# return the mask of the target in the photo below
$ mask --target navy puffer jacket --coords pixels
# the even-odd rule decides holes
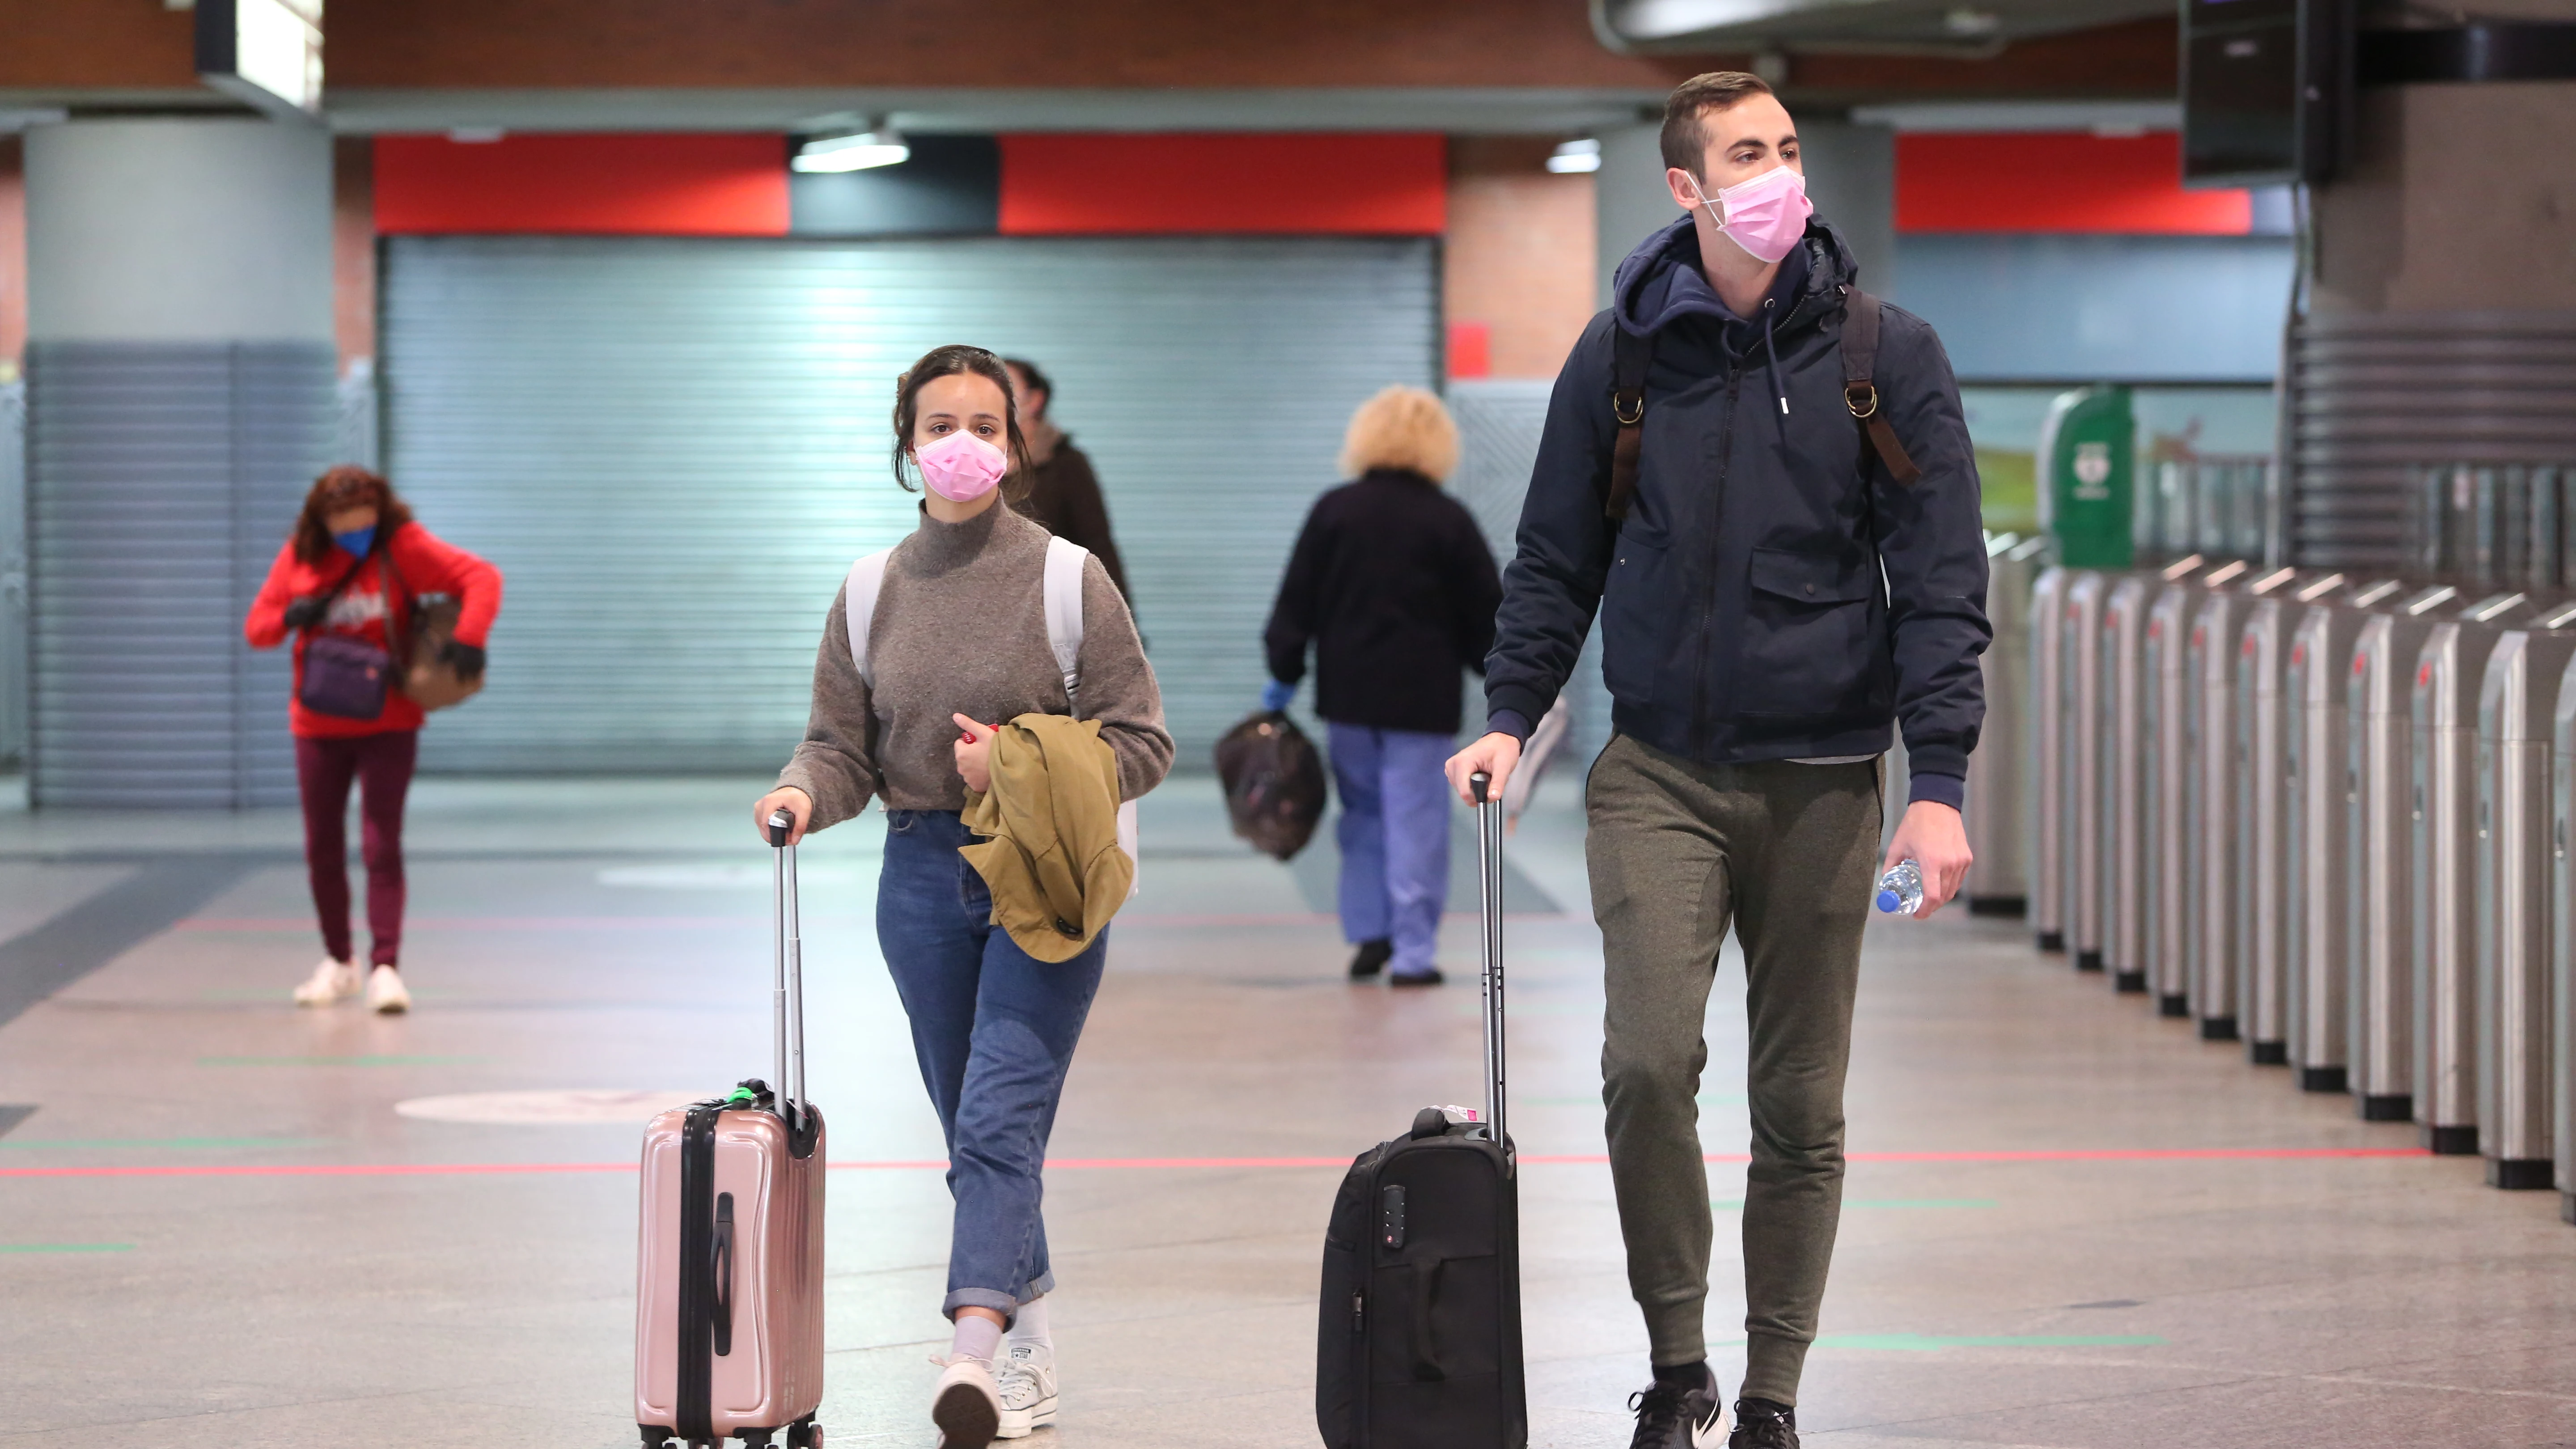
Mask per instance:
[[[1688,216],[1632,252],[1616,272],[1613,307],[1592,319],[1558,377],[1522,516],[1486,677],[1492,727],[1524,735],[1562,690],[1597,611],[1616,730],[1665,751],[1710,764],[1877,754],[1901,721],[1917,798],[1958,805],[1984,712],[1978,658],[1992,637],[1983,607],[1987,572],[1976,467],[1949,361],[1931,327],[1893,305],[1884,308],[1875,379],[1886,415],[1923,476],[1911,485],[1894,482],[1846,408],[1840,343],[1845,287],[1857,280],[1849,249],[1820,218],[1782,268],[1761,320],[1736,319],[1705,280]],[[1613,326],[1655,338],[1636,496],[1623,525],[1603,515],[1617,424],[1612,411]]]

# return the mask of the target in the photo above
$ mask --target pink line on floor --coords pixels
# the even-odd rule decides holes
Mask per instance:
[[[634,1162],[601,1163],[395,1164],[314,1164],[118,1166],[0,1168],[0,1178],[276,1176],[422,1176],[631,1172]],[[2050,1149],[1941,1152],[1851,1153],[1850,1161],[1876,1163],[1956,1163],[2383,1159],[2430,1156],[2423,1148],[2325,1147],[2321,1148]],[[1168,1170],[1337,1168],[1349,1165],[1344,1157],[1146,1157],[1049,1159],[1048,1167],[1063,1170]],[[945,1171],[947,1161],[926,1160],[844,1160],[828,1163],[834,1171]],[[1603,1154],[1524,1155],[1519,1161],[1529,1166],[1606,1164]],[[1740,1164],[1750,1160],[1745,1154],[1707,1154],[1707,1163]]]

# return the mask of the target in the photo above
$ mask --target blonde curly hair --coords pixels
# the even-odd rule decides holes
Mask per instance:
[[[1349,424],[1339,462],[1345,475],[1355,477],[1374,469],[1398,469],[1416,473],[1438,484],[1454,472],[1459,452],[1458,433],[1448,410],[1437,396],[1421,388],[1391,384],[1359,407]]]

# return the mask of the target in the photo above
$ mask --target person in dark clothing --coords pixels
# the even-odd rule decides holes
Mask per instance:
[[[1587,327],[1556,382],[1486,672],[1489,732],[1449,762],[1456,788],[1481,769],[1503,788],[1530,728],[1559,694],[1598,611],[1615,734],[1587,780],[1589,876],[1605,957],[1604,1095],[1608,1144],[1632,1290],[1649,1327],[1654,1382],[1636,1398],[1636,1449],[1714,1446],[1726,1415],[1702,1334],[1713,1223],[1697,1114],[1705,1013],[1722,939],[1731,923],[1746,954],[1752,1156],[1742,1208],[1747,1358],[1731,1449],[1794,1449],[1797,1383],[1816,1324],[1839,1217],[1845,1123],[1842,1099],[1862,931],[1877,869],[1911,857],[1923,868],[1925,917],[1955,893],[1970,860],[1960,815],[1965,767],[1983,719],[1978,657],[1990,640],[1978,479],[1950,365],[1930,326],[1892,306],[1859,311],[1850,250],[1807,206],[1794,122],[1761,79],[1727,71],[1688,80],[1668,100],[1661,138],[1668,188],[1687,215],[1642,243],[1615,271],[1613,305]],[[1911,757],[1913,794],[1882,863],[1881,755],[1899,722]],[[1866,373],[1845,372],[1874,326],[1876,354]],[[1635,390],[1619,378],[1647,360]]]
[[[1032,361],[1006,358],[1005,367],[1012,380],[1015,404],[1021,416],[1030,462],[1026,497],[1013,500],[1014,510],[1059,537],[1084,547],[1100,560],[1113,583],[1133,611],[1134,600],[1112,532],[1100,485],[1089,458],[1049,418],[1053,383]]]
[[[1461,668],[1483,668],[1501,592],[1495,562],[1471,513],[1438,488],[1457,462],[1456,426],[1437,397],[1417,388],[1389,387],[1360,407],[1349,428],[1341,464],[1356,479],[1319,497],[1297,540],[1264,636],[1272,682],[1262,707],[1282,710],[1305,674],[1309,643],[1317,656],[1317,713],[1329,724],[1329,752],[1342,808],[1336,831],[1341,853],[1339,906],[1346,939],[1357,947],[1349,974],[1363,980],[1390,966],[1392,985],[1434,985],[1442,979],[1433,963],[1448,881],[1449,811],[1440,768],[1461,726]]]

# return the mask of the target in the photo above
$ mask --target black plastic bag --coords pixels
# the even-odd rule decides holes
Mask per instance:
[[[1263,712],[1252,715],[1228,731],[1215,746],[1216,767],[1225,789],[1227,808],[1234,833],[1282,862],[1290,859],[1307,844],[1324,813],[1328,796],[1323,760],[1311,741],[1281,712]]]

